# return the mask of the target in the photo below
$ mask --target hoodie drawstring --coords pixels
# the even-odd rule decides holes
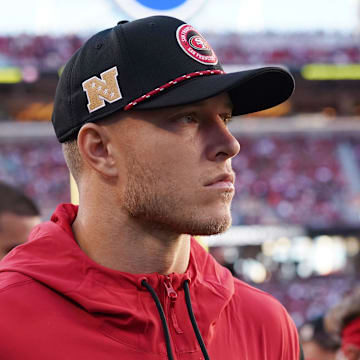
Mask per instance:
[[[170,360],[174,360],[170,340],[170,336],[168,327],[163,309],[159,299],[155,291],[151,286],[146,280],[142,280],[141,284],[149,291],[152,297],[153,298],[159,313],[162,323],[164,332],[167,351],[168,359]]]
[[[158,297],[155,291],[148,282],[144,279],[141,283],[150,293],[155,303],[159,313],[161,319],[164,332],[167,352],[168,358],[170,360],[174,360],[170,339],[170,335],[164,312],[162,306]],[[192,309],[188,280],[185,280],[184,284],[185,298],[188,311],[189,315],[196,337],[199,344],[205,360],[210,360],[209,356],[206,349],[204,342],[201,335]]]
[[[199,344],[205,360],[210,360],[209,356],[200,332],[193,312],[191,302],[188,280],[185,280],[184,283],[185,298],[188,311],[191,322],[197,339]]]

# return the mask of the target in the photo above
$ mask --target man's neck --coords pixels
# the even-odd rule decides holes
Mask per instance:
[[[103,266],[116,270],[135,274],[156,272],[161,274],[182,273],[186,271],[188,265],[190,254],[190,235],[183,235],[173,234],[136,219],[120,214],[105,215],[106,211],[102,212],[98,211],[94,212],[88,211],[83,211],[80,205],[78,215],[73,224],[72,227],[75,238],[82,249],[91,259]]]

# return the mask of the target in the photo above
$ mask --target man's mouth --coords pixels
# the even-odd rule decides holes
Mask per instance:
[[[228,190],[234,190],[234,182],[235,178],[233,174],[231,173],[224,173],[215,177],[211,180],[205,184],[205,187],[214,188],[216,188]]]

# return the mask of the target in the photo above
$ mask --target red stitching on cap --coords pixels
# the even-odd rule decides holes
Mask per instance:
[[[196,72],[183,75],[165,84],[154,89],[131,102],[127,105],[124,108],[125,111],[129,110],[136,105],[141,102],[176,84],[188,79],[200,76],[207,75],[211,75],[224,74],[224,71],[220,70],[206,70],[204,71],[198,71]]]

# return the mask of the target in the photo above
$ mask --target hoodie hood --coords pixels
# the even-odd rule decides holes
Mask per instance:
[[[183,287],[184,281],[188,280],[192,299],[192,304],[199,328],[205,342],[211,341],[216,321],[234,296],[234,280],[230,272],[219,264],[199,245],[195,239],[191,239],[191,253],[187,271],[183,274],[174,273],[167,276],[156,273],[146,274],[133,274],[117,271],[101,266],[89,258],[80,248],[74,238],[71,226],[77,214],[77,207],[69,204],[63,204],[58,206],[50,221],[44,223],[33,229],[28,242],[14,249],[0,263],[0,272],[14,272],[22,274],[61,294],[87,311],[103,318],[101,328],[111,336],[123,336],[131,346],[144,347],[149,351],[147,339],[138,336],[138,328],[145,332],[149,331],[154,340],[154,348],[158,342],[163,343],[163,332],[160,320],[153,301],[147,289],[141,283],[145,279],[156,292],[166,312],[167,302],[164,281],[170,281],[178,296],[174,314],[177,318],[175,328],[178,336],[184,332],[193,331],[190,322],[184,320],[186,308],[181,304],[185,302]],[[198,346],[195,338],[192,334],[194,348]],[[211,297],[211,302],[207,301]]]

